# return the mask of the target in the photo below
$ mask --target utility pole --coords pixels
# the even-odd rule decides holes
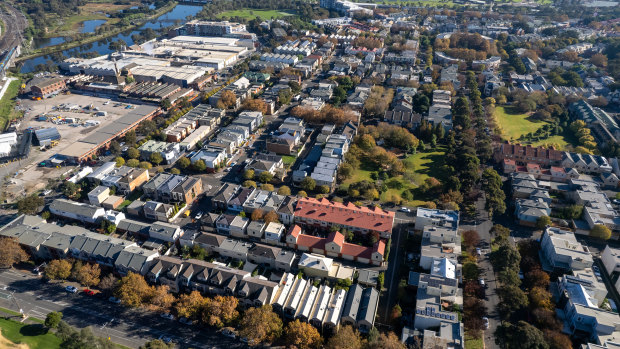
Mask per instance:
[[[23,310],[23,309],[20,305],[16,297],[14,297],[14,292],[16,291],[12,291],[10,294],[10,297],[13,301],[19,310],[20,313],[23,319],[27,318],[27,316]]]

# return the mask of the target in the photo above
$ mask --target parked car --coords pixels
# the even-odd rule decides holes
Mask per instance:
[[[592,266],[593,274],[594,272],[595,276],[599,277],[600,279],[601,275],[600,270],[597,266]]]
[[[486,317],[482,317],[483,323],[484,328],[485,330],[489,328],[489,319]]]
[[[179,319],[179,322],[186,325],[193,325],[194,322],[191,320],[187,318],[183,317]]]
[[[220,330],[220,333],[226,337],[234,339],[236,338],[236,334],[234,330],[235,329],[229,328],[224,328]]]
[[[203,216],[203,212],[201,211],[200,211],[196,214],[195,218],[198,219],[199,219]]]
[[[481,252],[481,249],[480,248],[476,248],[476,253],[479,257],[482,253]]]
[[[75,293],[77,292],[77,288],[73,286],[68,286],[64,289],[68,292],[71,293]]]
[[[173,340],[169,337],[163,334],[161,335],[160,335],[158,339],[166,343],[171,343],[172,341]]]
[[[483,278],[480,278],[479,280],[479,284],[483,287],[485,287],[485,282]]]
[[[406,207],[401,207],[399,210],[399,211],[409,213],[411,213],[411,209],[410,209]]]
[[[121,300],[113,296],[108,298],[108,301],[115,304],[120,304],[121,302]]]
[[[159,317],[165,318],[170,320],[174,320],[175,319],[173,315],[169,313],[163,313],[159,315],[161,316]]]
[[[95,292],[87,288],[83,290],[83,293],[89,296],[94,296],[95,294]]]

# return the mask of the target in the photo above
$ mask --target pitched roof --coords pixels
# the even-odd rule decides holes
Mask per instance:
[[[357,206],[351,203],[346,204],[333,202],[323,198],[319,200],[312,198],[301,198],[297,203],[295,215],[297,217],[322,221],[343,226],[348,226],[381,232],[391,232],[395,216],[394,212],[385,211],[378,207],[372,208]]]

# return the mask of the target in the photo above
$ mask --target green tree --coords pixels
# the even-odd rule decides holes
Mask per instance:
[[[189,159],[186,157],[182,157],[177,161],[177,165],[182,169],[186,169],[191,163],[190,159]]]
[[[203,172],[205,171],[207,167],[205,163],[202,159],[195,161],[192,165],[193,169],[198,172]]]
[[[47,314],[44,324],[46,327],[52,329],[57,328],[62,319],[63,316],[62,312],[51,312]]]
[[[503,214],[506,209],[506,196],[502,189],[502,180],[498,173],[493,168],[487,168],[482,175],[482,187],[485,192],[486,198],[486,208],[491,218],[495,212],[496,213]]]
[[[139,163],[139,167],[143,169],[150,169],[152,168],[152,164],[151,163],[146,161],[143,161]]]
[[[150,155],[150,162],[157,166],[158,165],[163,162],[163,158],[160,153],[155,152]]]
[[[155,339],[145,343],[145,344],[139,347],[139,349],[173,349],[175,344],[171,343],[166,343],[163,341],[159,339]]]
[[[507,317],[513,312],[527,307],[529,305],[529,301],[527,295],[520,288],[516,286],[509,285],[507,286],[502,286],[498,291],[501,301],[499,305],[499,310]]]
[[[273,175],[270,173],[266,171],[264,171],[260,173],[258,179],[261,183],[267,183],[271,181],[273,179]]]
[[[538,218],[536,222],[536,228],[540,229],[544,229],[548,226],[551,225],[551,220],[549,216],[542,216]]]
[[[136,168],[140,166],[140,161],[136,159],[129,159],[128,161],[127,159],[126,165],[133,168]]]
[[[20,214],[26,214],[33,215],[37,213],[40,207],[44,205],[44,200],[43,198],[33,194],[22,199],[17,202],[17,209]],[[67,181],[67,183],[73,183]]]
[[[120,167],[124,165],[125,163],[125,159],[119,156],[120,157],[116,157],[115,162],[116,160],[116,167]]]
[[[524,321],[519,321],[515,326],[509,322],[504,322],[499,326],[495,332],[495,342],[501,347],[509,349],[549,349],[549,346],[546,342],[542,332],[535,327]]]
[[[287,186],[280,186],[282,187],[278,188],[277,194],[280,195],[291,195],[291,189]]]
[[[316,185],[316,183],[314,179],[308,176],[309,177],[305,177],[301,182],[301,187],[306,191],[312,191],[315,189]]]
[[[127,149],[127,156],[131,159],[137,159],[140,155],[140,154],[139,150],[134,147],[131,147]]]
[[[247,180],[251,180],[253,179],[255,175],[255,171],[252,169],[246,169],[244,172],[243,178]]]
[[[590,236],[603,240],[609,240],[611,237],[612,233],[610,229],[604,225],[600,224],[597,224],[591,229]]]
[[[329,186],[325,185],[322,185],[318,187],[318,192],[322,194],[327,194],[331,191]]]

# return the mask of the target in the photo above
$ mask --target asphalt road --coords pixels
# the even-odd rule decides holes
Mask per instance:
[[[150,340],[158,338],[162,335],[172,338],[180,348],[241,348],[245,347],[244,343],[224,337],[211,328],[204,328],[184,325],[176,321],[162,318],[155,313],[139,309],[131,309],[108,302],[104,297],[92,296],[87,296],[80,292],[73,294],[67,293],[63,288],[70,283],[45,283],[35,275],[14,270],[2,270],[0,274],[0,307],[16,310],[22,308],[27,315],[38,318],[44,318],[50,311],[62,311],[63,319],[73,326],[80,328],[90,326],[95,334],[105,338],[110,337],[113,342],[130,347],[136,348]],[[18,305],[10,298],[11,292],[17,301]]]
[[[461,224],[460,231],[472,230],[476,230],[480,237],[480,246],[482,254],[478,260],[478,265],[481,272],[480,277],[484,279],[486,285],[484,303],[486,307],[489,320],[489,328],[484,331],[484,343],[486,349],[499,349],[499,346],[495,344],[494,333],[496,329],[500,324],[501,320],[498,310],[499,298],[497,294],[497,287],[496,278],[489,258],[491,245],[491,238],[490,231],[494,222],[488,219],[488,215],[484,208],[484,199],[476,201],[477,215],[473,224]]]

